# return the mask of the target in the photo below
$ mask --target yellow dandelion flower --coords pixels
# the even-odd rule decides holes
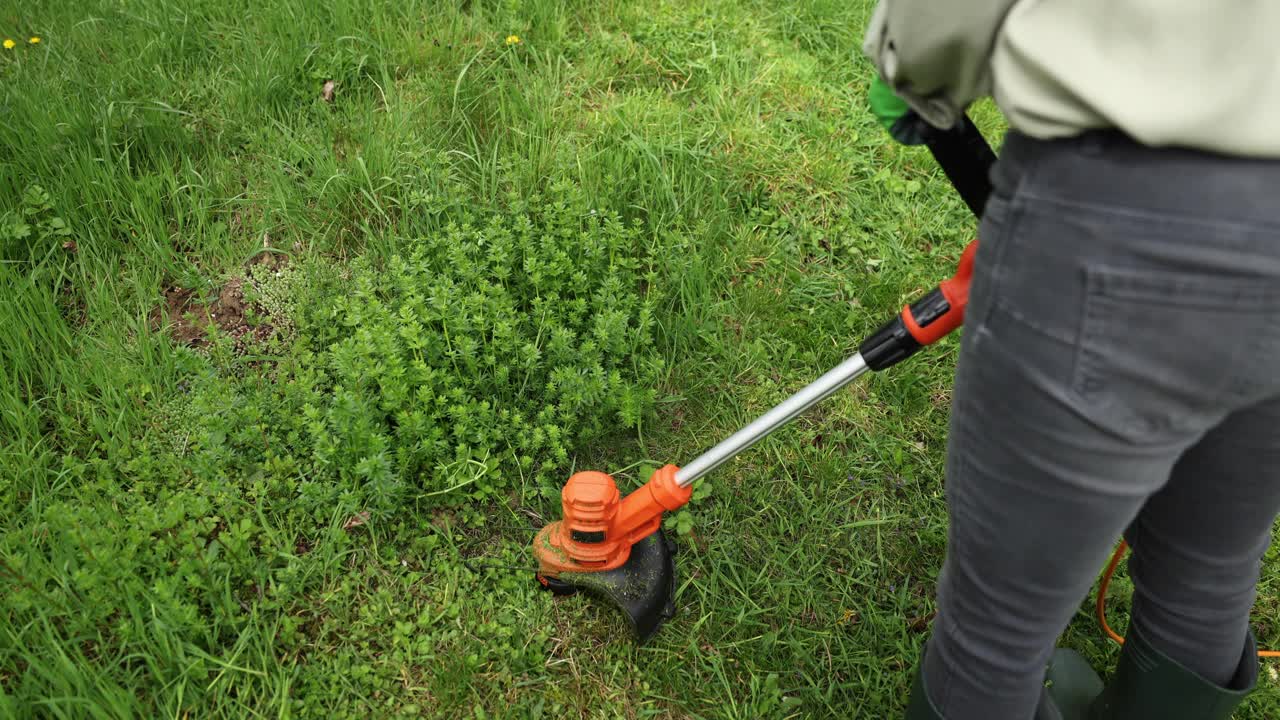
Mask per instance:
[[[6,49],[13,49],[16,44],[14,40],[7,38],[3,41],[3,47]]]
[[[38,36],[33,36],[28,39],[29,44],[39,44],[42,40],[42,38]]]
[[[505,40],[506,45],[510,46],[520,44],[521,40],[518,35],[513,35],[508,36]]]

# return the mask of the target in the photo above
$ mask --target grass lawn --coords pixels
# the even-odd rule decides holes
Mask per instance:
[[[942,469],[955,337],[885,374],[863,379],[705,479],[687,510],[667,520],[679,548],[678,615],[649,646],[633,646],[618,615],[581,597],[555,598],[535,587],[528,545],[536,528],[559,515],[558,488],[574,469],[607,469],[629,491],[657,464],[685,462],[853,352],[863,335],[950,271],[976,225],[925,150],[892,145],[864,109],[869,67],[858,51],[870,0],[567,2],[88,0],[76,3],[9,3],[0,10],[0,34],[18,41],[0,54],[0,718],[883,718],[900,712],[929,621],[946,532]],[[1255,617],[1260,642],[1280,648],[1280,557],[1270,553]],[[1108,669],[1118,653],[1093,622],[1086,602],[1066,640]],[[1274,665],[1239,718],[1272,717],[1280,696]],[[1123,628],[1129,586],[1119,577],[1111,617]],[[998,141],[1000,116],[984,105],[975,118]]]

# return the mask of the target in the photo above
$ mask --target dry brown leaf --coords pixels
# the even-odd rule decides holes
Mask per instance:
[[[322,99],[326,102],[331,103],[333,100],[336,84],[334,80],[327,80],[323,86],[322,93]]]
[[[361,511],[352,516],[344,523],[343,528],[345,530],[349,530],[366,524],[370,518],[370,513],[367,511]]]
[[[931,612],[925,615],[913,618],[909,621],[908,626],[911,631],[917,633],[922,633],[928,630],[937,612]]]

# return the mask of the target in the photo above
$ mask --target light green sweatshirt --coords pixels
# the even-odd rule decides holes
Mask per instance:
[[[948,128],[972,101],[990,95],[1013,128],[1032,136],[1046,138],[1069,136],[1090,128],[1116,128],[1152,146],[1178,145],[1238,155],[1280,157],[1280,0],[981,0],[880,0],[873,14],[863,48],[885,81],[929,123]]]

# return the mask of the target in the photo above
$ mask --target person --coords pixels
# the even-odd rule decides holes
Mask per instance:
[[[1010,126],[990,176],[993,188],[978,228],[979,245],[955,377],[945,473],[949,520],[947,550],[937,587],[937,614],[914,678],[906,715],[912,720],[1227,719],[1256,686],[1260,665],[1249,616],[1280,503],[1280,96],[1280,3],[1138,2],[1134,0],[880,0],[872,14],[862,49],[876,67],[871,107],[899,141],[912,142],[911,117],[938,129],[954,126],[973,102],[990,96]],[[1080,655],[1053,647],[1086,595],[1119,536],[1131,544],[1132,616],[1115,671],[1105,684]]]

